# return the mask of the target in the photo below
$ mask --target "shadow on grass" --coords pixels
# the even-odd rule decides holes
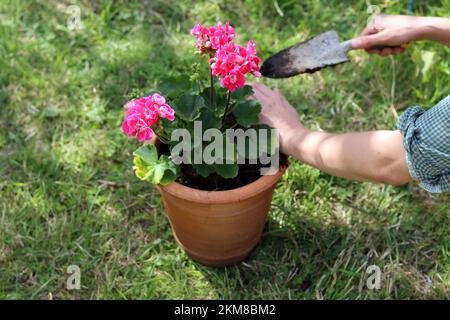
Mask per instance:
[[[221,292],[220,298],[233,299],[245,299],[251,297],[261,299],[313,299],[414,298],[419,299],[432,298],[445,299],[450,296],[445,280],[448,264],[448,257],[445,252],[449,242],[447,234],[449,205],[425,200],[430,197],[425,196],[405,198],[399,205],[404,207],[404,211],[394,215],[388,210],[380,210],[366,202],[362,208],[355,207],[352,203],[345,203],[340,210],[347,212],[352,222],[345,221],[338,217],[333,217],[339,210],[331,208],[318,219],[312,210],[282,208],[275,203],[261,242],[252,253],[250,257],[240,264],[222,269],[209,268],[196,264],[211,285]],[[381,269],[381,288],[377,290],[369,290],[366,283],[368,277],[367,268],[373,264]],[[427,212],[433,215],[423,214]]]

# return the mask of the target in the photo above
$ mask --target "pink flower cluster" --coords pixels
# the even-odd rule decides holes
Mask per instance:
[[[197,42],[196,46],[202,54],[208,51],[212,53],[233,40],[235,36],[235,31],[227,21],[224,27],[221,22],[218,22],[217,26],[207,28],[200,24],[195,25],[191,32],[193,36],[197,37]]]
[[[210,60],[212,74],[219,77],[222,87],[227,88],[231,92],[238,88],[243,87],[246,81],[245,74],[252,73],[257,77],[261,77],[259,65],[261,59],[256,56],[256,52],[255,45],[253,41],[248,42],[247,48],[237,45],[233,41],[235,37],[235,31],[227,21],[224,27],[219,21],[216,27],[207,28],[200,24],[195,25],[191,32],[191,34],[197,37],[197,47],[201,53],[209,52],[213,56]]]
[[[136,136],[137,140],[141,142],[151,140],[154,135],[154,133],[151,127],[157,123],[160,117],[173,121],[175,112],[166,102],[165,98],[156,93],[150,96],[137,99],[131,101],[126,104],[127,110],[125,113],[125,118],[122,124],[123,132],[129,136]]]
[[[228,88],[228,90],[232,92],[237,88],[243,87],[246,81],[245,74],[252,73],[256,77],[261,77],[259,65],[261,59],[256,56],[256,51],[254,41],[249,41],[246,48],[235,44],[231,42],[225,45],[218,50],[215,55],[210,61],[213,76],[219,76],[222,87]]]

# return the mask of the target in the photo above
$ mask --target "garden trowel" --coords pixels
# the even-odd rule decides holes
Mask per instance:
[[[352,48],[351,40],[340,42],[338,34],[335,30],[321,33],[305,41],[292,46],[279,52],[272,56],[263,63],[261,70],[262,76],[273,78],[285,78],[297,75],[303,73],[313,73],[323,68],[344,63],[349,61],[347,54]]]

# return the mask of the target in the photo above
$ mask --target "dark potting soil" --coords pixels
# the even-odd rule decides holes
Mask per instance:
[[[241,187],[251,183],[255,181],[261,177],[260,169],[264,166],[261,163],[253,164],[244,163],[246,164],[239,164],[239,169],[237,177],[229,179],[224,178],[217,174],[212,174],[205,178],[199,175],[195,170],[192,165],[186,164],[181,164],[181,173],[177,181],[178,182],[186,186],[200,190],[213,191],[229,190]],[[280,166],[287,165],[287,158],[284,154],[280,154]]]
[[[212,174],[205,178],[198,174],[191,164],[181,164],[180,166],[181,172],[176,181],[185,186],[196,189],[208,191],[219,191],[235,189],[251,183],[255,181],[261,177],[260,169],[264,166],[259,162],[255,164],[244,163],[246,164],[239,164],[239,169],[237,177],[229,179],[224,178],[216,173]],[[281,153],[279,155],[279,166],[287,166],[287,156]],[[160,144],[158,150],[163,154],[169,154],[168,145]]]
[[[205,178],[199,175],[191,165],[183,164],[181,167],[181,174],[177,181],[182,184],[189,187],[201,190],[214,191],[234,189],[245,185],[257,180],[260,176],[260,166],[257,164],[245,164],[239,165],[239,172],[237,177],[230,179],[226,179],[217,174],[212,174]]]

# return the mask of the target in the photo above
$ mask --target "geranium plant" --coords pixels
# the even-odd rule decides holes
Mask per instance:
[[[198,23],[190,32],[196,39],[196,48],[203,63],[208,66],[209,72],[202,75],[198,64],[192,74],[168,80],[161,84],[156,92],[150,95],[132,100],[127,103],[122,129],[127,135],[135,137],[143,145],[134,152],[134,168],[137,176],[152,183],[165,185],[183,176],[194,176],[217,181],[219,177],[226,179],[237,178],[242,159],[252,159],[256,170],[262,156],[273,154],[276,150],[271,143],[252,155],[237,148],[225,149],[230,141],[230,129],[268,129],[257,124],[261,107],[255,100],[251,100],[252,88],[245,84],[249,75],[260,77],[259,66],[261,59],[256,55],[255,43],[250,40],[245,48],[235,43],[235,31],[228,22],[224,25],[219,22],[216,26],[206,27]],[[209,129],[215,129],[218,134],[209,135],[209,141],[214,136],[216,151],[211,153],[215,161],[195,161],[194,159],[208,143],[203,135]],[[257,145],[261,137],[253,134],[248,136],[244,151],[252,148],[251,144]],[[188,141],[183,141],[181,149],[176,129],[189,133]],[[225,152],[217,152],[218,144],[220,150]]]

